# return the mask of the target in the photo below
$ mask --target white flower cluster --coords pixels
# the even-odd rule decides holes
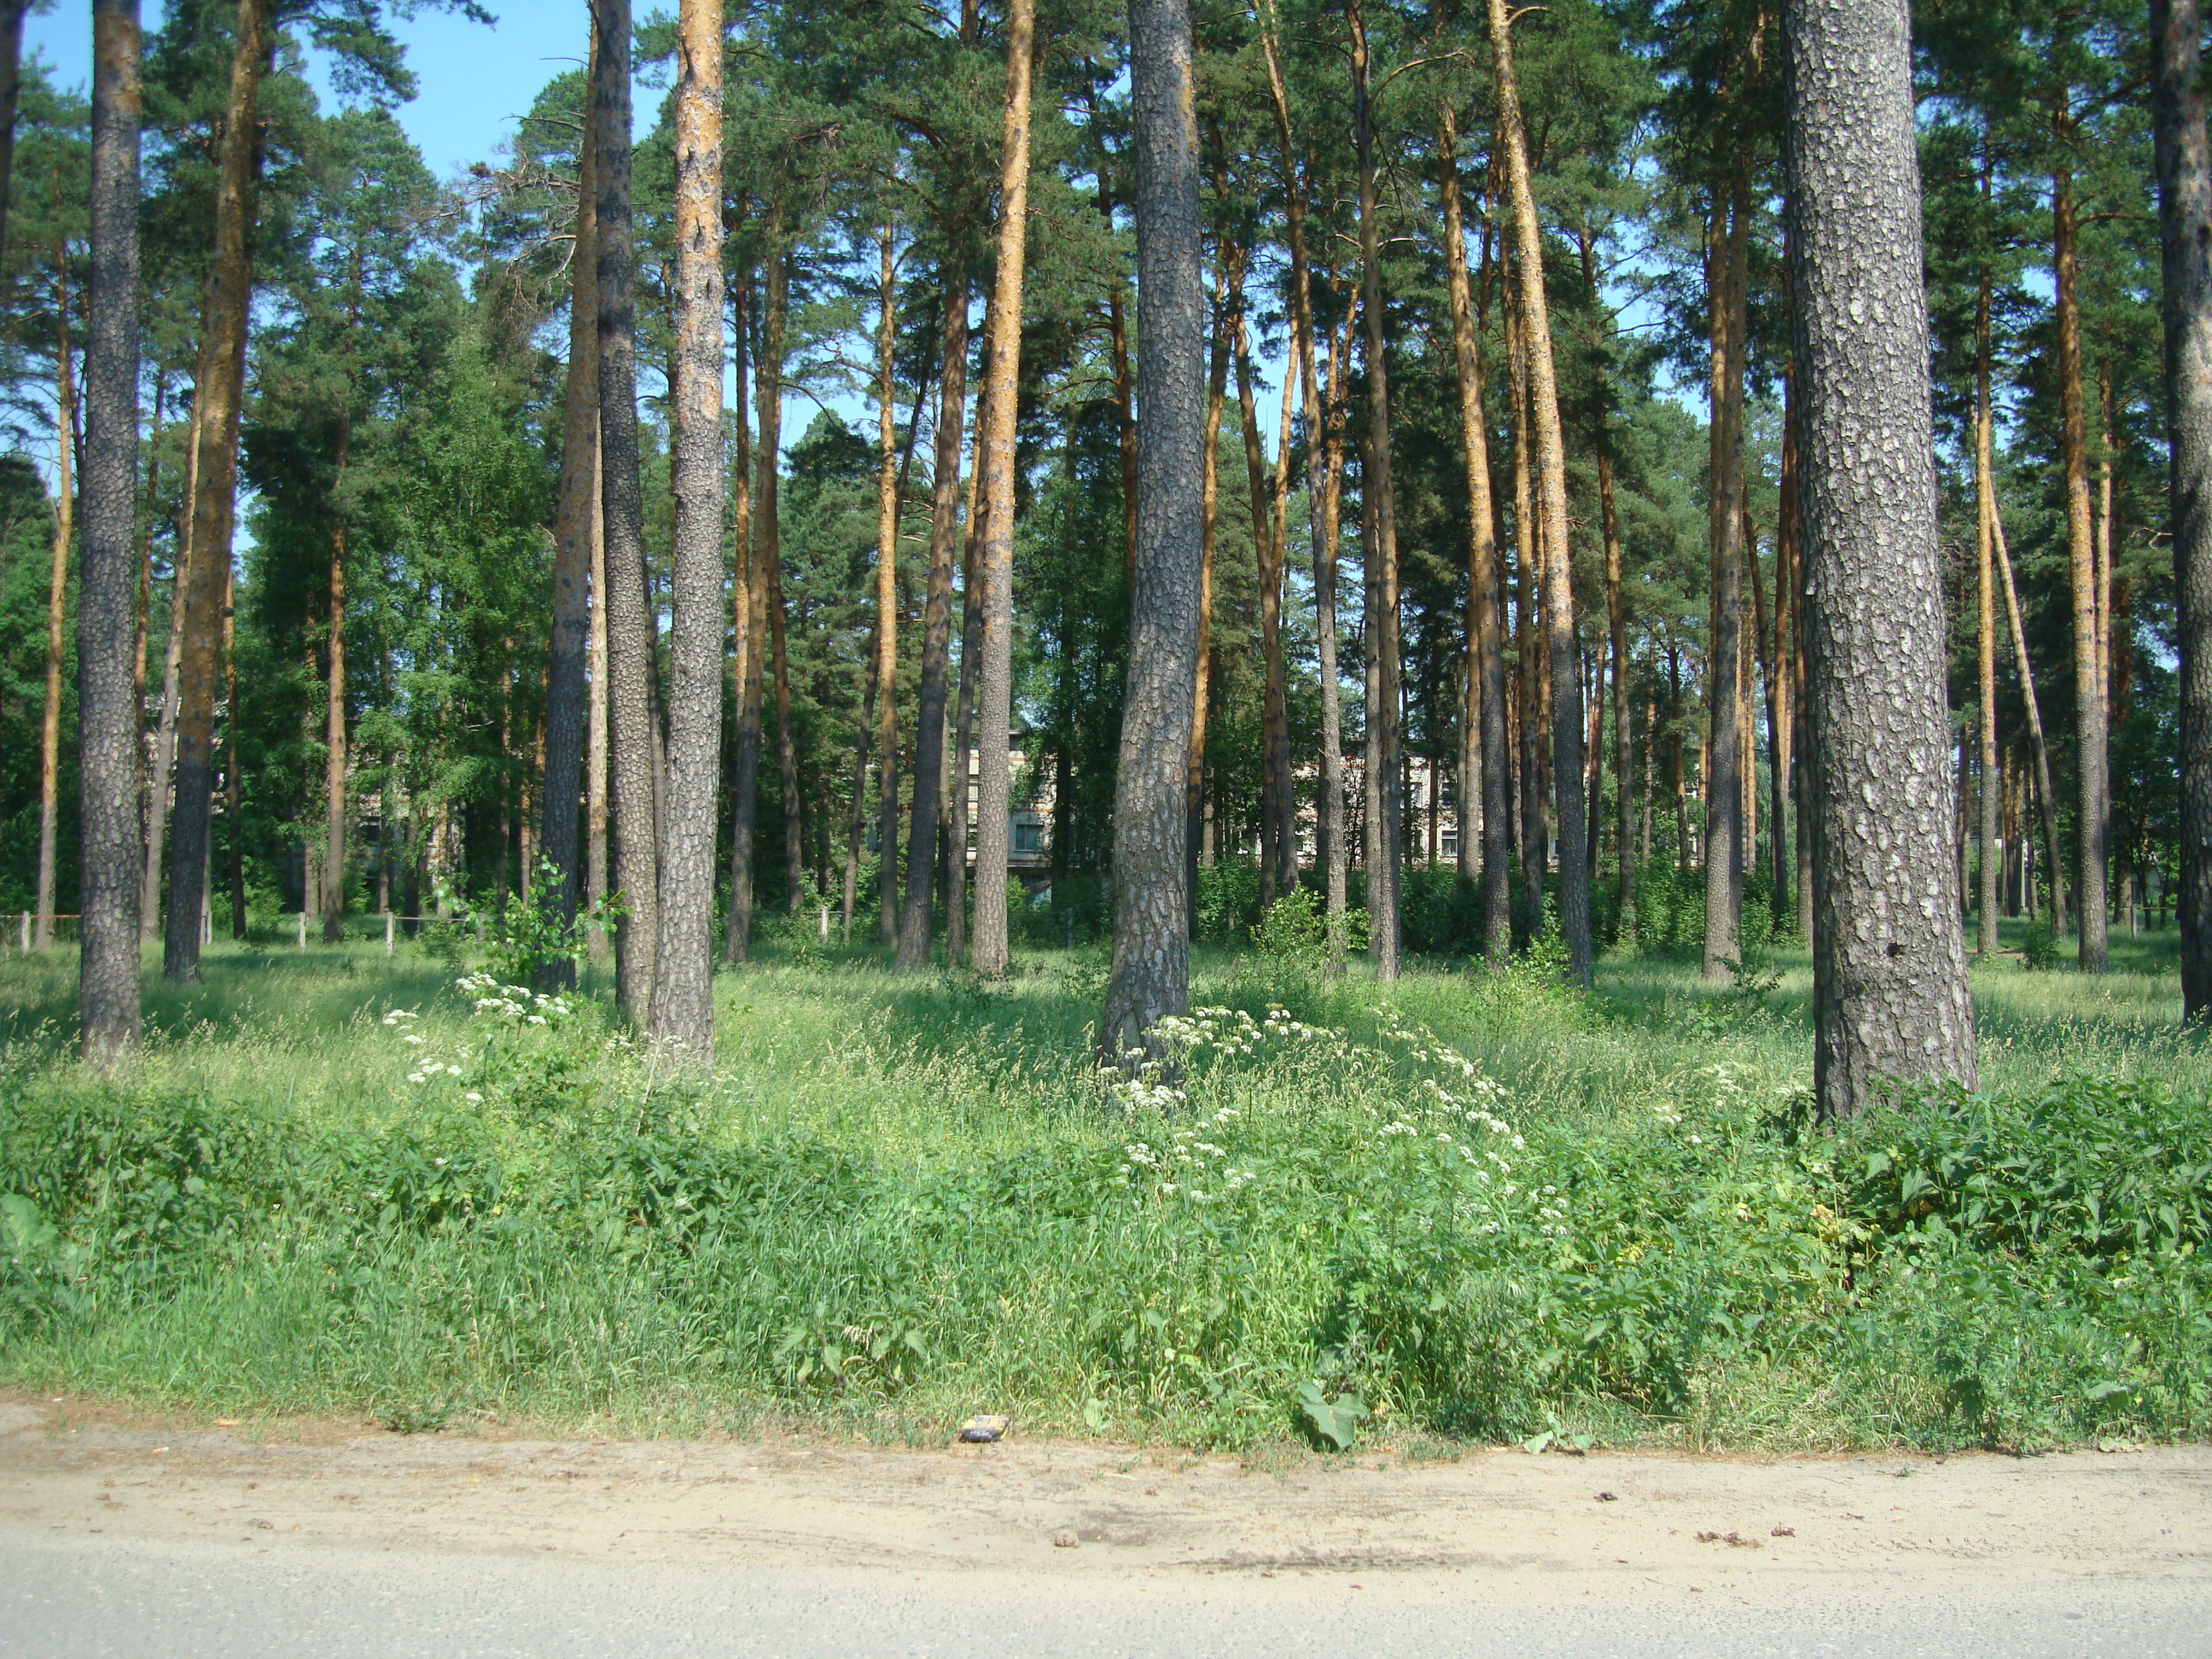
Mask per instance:
[[[1269,1039],[1331,1039],[1340,1034],[1297,1021],[1283,1008],[1271,1006],[1264,1019],[1256,1019],[1243,1010],[1217,1006],[1194,1007],[1188,1016],[1164,1018],[1152,1028],[1152,1034],[1163,1043],[1190,1056],[1211,1047],[1224,1055],[1251,1056]]]
[[[1143,1139],[1127,1144],[1123,1149],[1126,1160],[1116,1172],[1126,1177],[1141,1169],[1159,1178],[1153,1188],[1161,1197],[1185,1196],[1194,1204],[1205,1204],[1223,1194],[1235,1193],[1255,1178],[1255,1170],[1234,1167],[1225,1147],[1198,1138],[1196,1130],[1176,1131],[1169,1144],[1157,1149]],[[1225,1111],[1216,1115],[1216,1121],[1235,1114]]]
[[[1479,1205],[1461,1206],[1461,1214],[1469,1220],[1486,1208],[1488,1214],[1474,1224],[1485,1235],[1500,1232],[1508,1200],[1535,1201],[1534,1212],[1540,1235],[1563,1238],[1568,1232],[1568,1211],[1556,1185],[1524,1193],[1522,1184],[1510,1179],[1515,1164],[1505,1152],[1525,1153],[1528,1142],[1496,1109],[1506,1103],[1506,1091],[1471,1060],[1439,1041],[1431,1030],[1407,1028],[1386,1010],[1381,1035],[1404,1046],[1407,1057],[1452,1074],[1454,1085],[1449,1088],[1431,1077],[1421,1082],[1422,1108],[1437,1125],[1434,1140],[1452,1148],[1482,1194]],[[1493,1145],[1479,1152],[1457,1138],[1466,1125],[1480,1131]],[[1379,1133],[1385,1137],[1417,1133],[1403,1117],[1383,1125]]]
[[[1124,1071],[1103,1063],[1099,1069],[1109,1095],[1119,1103],[1126,1115],[1133,1115],[1140,1110],[1148,1109],[1165,1113],[1182,1104],[1186,1098],[1185,1091],[1163,1079],[1164,1063],[1146,1058],[1144,1049],[1133,1048],[1124,1051],[1123,1058],[1130,1069]]]
[[[576,1012],[575,1004],[563,995],[537,994],[525,987],[502,984],[489,972],[478,972],[455,980],[456,989],[473,999],[473,1013],[478,1017],[489,1016],[508,1024],[542,1027],[563,1021]]]

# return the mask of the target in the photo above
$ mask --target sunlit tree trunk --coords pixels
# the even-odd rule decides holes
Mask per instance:
[[[328,629],[325,643],[325,830],[323,891],[319,896],[324,941],[334,944],[343,939],[347,833],[346,811],[349,750],[346,716],[346,599],[348,527],[343,488],[349,463],[353,417],[354,381],[352,364],[362,291],[363,252],[356,246],[343,356],[344,362],[331,490],[333,519],[328,566]]]
[[[675,378],[672,465],[675,496],[672,568],[671,677],[661,864],[661,932],[650,1024],[654,1042],[672,1056],[698,1070],[711,1070],[714,1049],[711,976],[721,737],[722,648],[726,635],[723,392],[722,161],[723,11],[721,0],[682,0],[677,46],[675,243],[672,353],[681,369]]]
[[[965,959],[968,948],[970,805],[970,757],[975,751],[977,695],[980,667],[982,598],[978,568],[983,526],[977,501],[975,472],[971,470],[967,483],[966,527],[962,566],[962,636],[946,804],[945,872],[947,961],[955,963]],[[988,415],[981,398],[975,422],[980,432]]]
[[[1114,959],[1097,1038],[1103,1060],[1122,1064],[1133,1052],[1161,1054],[1149,1034],[1158,1020],[1188,1006],[1188,864],[1185,799],[1200,613],[1200,459],[1212,435],[1204,430],[1205,307],[1200,276],[1199,180],[1190,16],[1186,0],[1129,0],[1132,120],[1136,165],[1139,386],[1145,416],[1139,429],[1138,530],[1127,673],[1114,811]]]
[[[1355,137],[1358,159],[1358,223],[1367,337],[1365,360],[1370,422],[1363,478],[1362,526],[1371,562],[1368,578],[1373,602],[1367,618],[1368,648],[1375,663],[1374,691],[1366,712],[1370,734],[1368,764],[1370,799],[1380,819],[1369,838],[1377,854],[1366,874],[1370,950],[1378,979],[1389,983],[1399,977],[1402,790],[1401,774],[1399,600],[1395,494],[1391,470],[1391,418],[1380,261],[1381,234],[1370,87],[1370,70],[1362,0],[1350,0]]]
[[[2078,287],[2078,227],[2072,176],[2063,167],[2053,178],[2053,255],[2061,441],[2072,610],[2077,743],[2077,957],[2081,972],[2102,973],[2107,965],[2106,880],[2109,805],[2107,791],[2108,742],[2100,663],[2097,568],[2090,489]]]
[[[586,705],[593,629],[597,407],[596,190],[592,159],[596,141],[587,105],[585,129],[578,146],[578,199],[570,266],[570,313],[563,411],[562,454],[556,515],[550,641],[544,726],[546,757],[542,789],[541,851],[556,872],[558,884],[550,898],[562,922],[573,923],[577,912],[580,884],[578,789],[589,720]],[[538,981],[550,990],[574,984],[574,960],[564,954],[538,965]]]
[[[915,708],[915,760],[910,795],[906,877],[894,964],[903,971],[923,969],[930,961],[951,649],[952,575],[959,532],[962,441],[966,399],[969,291],[963,246],[967,223],[963,209],[948,216],[939,404],[935,428],[931,539],[924,602],[923,635]]]
[[[769,680],[775,708],[778,767],[785,854],[787,913],[796,915],[801,901],[805,874],[800,799],[798,782],[781,565],[780,497],[781,419],[787,337],[790,253],[782,245],[783,210],[780,201],[769,215],[769,258],[763,283],[760,356],[755,372],[759,441],[757,482],[753,494],[754,580],[760,590],[756,601],[766,607]]]
[[[252,274],[251,246],[259,156],[258,93],[269,57],[268,0],[240,0],[222,138],[215,214],[215,252],[202,308],[203,328],[195,384],[197,439],[193,473],[192,550],[180,601],[183,606],[169,888],[164,942],[164,974],[174,981],[197,981],[205,904],[214,771],[214,717],[221,673],[222,612],[231,559],[241,402]]]
[[[750,492],[751,453],[748,408],[747,338],[751,279],[749,272],[730,286],[733,369],[732,489],[734,559],[731,673],[737,726],[734,742],[729,911],[726,924],[724,960],[734,965],[748,960],[753,904],[752,876],[762,706],[759,666],[762,617],[752,569]]]
[[[1228,371],[1226,283],[1211,307],[1211,327],[1205,410],[1205,445],[1200,468],[1200,541],[1199,599],[1192,717],[1188,750],[1186,796],[1188,933],[1194,938],[1198,933],[1201,863],[1211,855],[1206,844],[1206,759],[1212,696],[1213,578],[1218,519],[1218,445]],[[1220,283],[1226,268],[1225,258],[1216,276]]]
[[[1741,593],[1745,551],[1743,529],[1742,396],[1747,295],[1748,198],[1741,175],[1731,181],[1725,198],[1717,186],[1714,193],[1707,262],[1711,307],[1711,452],[1709,497],[1712,623],[1707,669],[1705,895],[1703,970],[1707,980],[1725,980],[1738,957],[1746,829],[1742,807],[1745,732],[1741,723]]]
[[[2018,597],[2002,517],[1993,502],[1991,524],[1999,576],[2003,590],[2016,666],[2019,672],[2035,766],[2035,782],[2047,873],[2051,886],[2053,928],[2063,933],[2067,926],[2068,903],[2056,812],[2056,797],[2032,663],[2027,649],[2023,616]]]
[[[586,896],[596,913],[610,896],[609,822],[610,818],[610,777],[605,544],[601,459],[598,443],[598,415],[596,403],[592,412],[589,507],[590,519],[591,599],[587,653],[588,701],[586,781]],[[595,923],[589,931],[586,945],[592,962],[604,964],[611,954],[611,941],[605,924]],[[592,322],[593,387],[596,400],[596,318]]]
[[[51,948],[53,940],[58,825],[61,709],[64,682],[64,625],[70,547],[75,537],[74,430],[76,398],[70,332],[65,251],[58,240],[54,249],[56,263],[56,505],[52,539],[41,750],[40,826],[33,946],[40,951]]]
[[[893,226],[887,219],[879,235],[878,373],[879,462],[873,676],[878,776],[879,908],[885,943],[894,943],[898,892],[896,848],[898,792],[896,692],[897,610],[897,540],[899,526],[900,481],[895,416],[896,265]]]
[[[2179,890],[2185,1018],[2197,1024],[2212,1018],[2212,145],[2208,145],[2205,95],[2200,73],[2201,28],[2197,0],[2150,0],[2150,23],[2159,191],[2170,495],[2180,656],[2180,882]]]
[[[133,508],[138,446],[139,300],[138,215],[142,93],[139,0],[94,0],[89,305],[85,370],[86,412],[83,530],[77,622],[82,912],[79,992],[82,1057],[95,1068],[112,1068],[127,1060],[137,1048],[141,1024],[138,898],[140,700],[134,681],[143,681],[143,628],[134,612],[134,579],[144,568],[133,546]]]
[[[1981,848],[1978,886],[1978,953],[1993,957],[2000,949],[1998,926],[1998,849],[2000,833],[1996,695],[1995,548],[1990,356],[1990,301],[1989,277],[1984,270],[1978,290],[1976,313],[1977,374],[1973,425],[1977,520],[1977,659],[1978,759],[1980,769],[1978,827]]]
[[[1793,215],[1794,356],[1803,404],[1801,489],[1806,584],[1817,919],[1814,964],[1815,1085],[1820,1115],[1830,1121],[1856,1115],[1887,1079],[1976,1080],[1975,1048],[1951,845],[1948,722],[1945,704],[1946,619],[1941,588],[1910,28],[1906,0],[1788,0],[1784,15]]]
[[[656,835],[659,816],[655,762],[659,735],[653,709],[654,632],[645,568],[635,388],[635,249],[631,205],[630,21],[629,0],[595,0],[596,48],[591,76],[598,201],[596,236],[599,420],[614,885],[623,907],[617,927],[617,998],[625,1015],[641,1026],[649,1022],[660,942],[659,872]]]
[[[1531,385],[1536,465],[1544,545],[1543,621],[1551,700],[1552,755],[1561,885],[1560,924],[1575,981],[1589,984],[1593,969],[1587,866],[1588,827],[1583,789],[1583,708],[1569,553],[1565,465],[1542,262],[1542,240],[1535,210],[1514,67],[1506,0],[1488,0],[1489,27],[1496,71],[1499,132],[1519,258],[1516,261]]]

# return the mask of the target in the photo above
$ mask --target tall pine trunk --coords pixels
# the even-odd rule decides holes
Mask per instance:
[[[2201,28],[2197,0],[2150,0],[2160,232],[2166,388],[2170,446],[2169,484],[2179,640],[2181,876],[2179,892],[2185,1018],[2197,1024],[2212,1018],[2212,146],[2208,146],[2205,96],[2200,75]]]
[[[1139,392],[1146,416],[1138,433],[1138,543],[1114,820],[1114,959],[1097,1038],[1103,1060],[1125,1065],[1133,1053],[1164,1057],[1150,1032],[1161,1018],[1186,1012],[1188,1003],[1188,910],[1185,788],[1195,680],[1200,604],[1200,470],[1204,431],[1205,306],[1200,276],[1199,168],[1188,0],[1129,0],[1131,101],[1136,177]]]
[[[1480,872],[1483,884],[1483,948],[1492,967],[1504,964],[1511,945],[1511,844],[1507,782],[1510,766],[1501,628],[1504,599],[1490,465],[1480,357],[1467,257],[1455,113],[1447,101],[1439,110],[1439,151],[1445,220],[1446,274],[1458,379],[1462,451],[1470,502],[1468,578],[1467,691],[1464,708],[1465,749],[1473,750],[1479,775],[1480,857],[1477,861],[1468,796],[1475,792],[1462,781],[1459,858],[1462,874]]]
[[[896,851],[898,794],[896,683],[897,645],[897,544],[900,505],[900,472],[895,420],[896,265],[892,223],[887,219],[880,233],[878,354],[878,508],[873,670],[878,775],[879,921],[884,944],[895,944],[898,890]]]
[[[556,513],[550,641],[544,722],[545,762],[542,787],[541,853],[556,872],[557,884],[550,899],[562,926],[572,925],[577,914],[581,872],[577,854],[580,824],[579,787],[587,738],[587,667],[592,629],[597,413],[595,133],[588,106],[578,154],[578,198],[570,272],[570,313],[563,410],[562,453]],[[574,959],[565,952],[538,964],[537,982],[550,991],[574,984]]]
[[[592,909],[599,915],[611,893],[609,850],[610,790],[609,724],[606,670],[605,541],[604,532],[603,470],[598,440],[596,311],[592,319],[593,398],[589,509],[590,521],[591,599],[587,652],[588,702],[585,791],[586,890]],[[611,941],[604,922],[593,922],[586,943],[591,960],[604,964],[611,954]]]
[[[1709,477],[1711,617],[1707,675],[1705,896],[1702,971],[1707,980],[1725,980],[1738,957],[1746,834],[1743,800],[1745,737],[1741,718],[1741,594],[1744,568],[1742,402],[1747,308],[1748,194],[1741,174],[1714,191],[1707,262],[1711,314],[1711,455]]]
[[[1787,106],[1792,174],[1795,362],[1803,400],[1802,523],[1805,550],[1816,919],[1814,967],[1815,1087],[1822,1119],[1848,1118],[1871,1102],[1885,1079],[1948,1079],[1974,1086],[1975,1048],[1951,845],[1948,723],[1945,703],[1946,628],[1936,521],[1919,184],[1907,0],[1786,0]]]
[[[677,52],[675,242],[672,351],[676,362],[672,463],[674,508],[666,781],[661,851],[661,933],[651,1021],[655,1043],[695,1070],[710,1070],[714,1050],[711,981],[721,740],[722,651],[725,639],[722,204],[723,12],[720,0],[682,0]]]
[[[150,943],[162,936],[161,881],[164,853],[173,811],[175,737],[179,709],[185,604],[188,586],[200,408],[196,396],[186,425],[183,488],[175,535],[175,554],[171,574],[169,615],[153,758],[147,787],[139,913],[141,941]]]
[[[1978,761],[1980,772],[1978,833],[1981,842],[1978,885],[1978,954],[1993,958],[2000,950],[1998,926],[1998,853],[2000,830],[1996,695],[1995,547],[1990,385],[1990,288],[1986,270],[1978,287],[1976,312],[1976,380],[1973,428],[1977,522],[1977,664]]]
[[[168,900],[164,937],[164,974],[173,981],[198,980],[208,874],[214,767],[214,717],[221,675],[222,621],[231,561],[244,371],[252,275],[250,244],[259,162],[258,94],[270,50],[267,0],[240,0],[219,160],[213,258],[202,310],[203,329],[195,383],[197,444],[193,471],[192,550],[184,592]]]
[[[761,731],[761,708],[757,589],[752,573],[750,491],[750,436],[748,408],[747,341],[751,282],[749,271],[731,285],[733,398],[732,411],[734,440],[731,482],[734,558],[731,672],[737,726],[734,742],[729,908],[725,933],[724,960],[733,965],[747,961],[750,941],[755,818]]]
[[[970,806],[969,755],[974,754],[981,631],[981,594],[978,567],[983,525],[976,503],[975,475],[971,471],[968,482],[967,521],[962,568],[962,630],[946,816],[946,955],[949,964],[965,960],[968,950]],[[988,416],[980,399],[976,419],[979,430]]]
[[[327,571],[327,631],[325,641],[325,829],[322,892],[319,896],[323,941],[334,944],[343,939],[348,761],[347,720],[346,596],[348,531],[342,491],[349,457],[354,395],[350,362],[358,316],[361,286],[361,257],[357,249],[349,300],[345,353],[347,363],[336,444],[331,507],[333,515]]]
[[[596,240],[599,374],[613,878],[622,908],[617,927],[617,1000],[626,1017],[641,1026],[650,1019],[660,942],[659,890],[653,626],[644,562],[635,396],[635,248],[631,204],[630,16],[629,0],[595,0],[596,39],[591,79],[598,199]]]
[[[962,446],[969,349],[969,289],[964,251],[969,220],[964,204],[947,214],[944,315],[941,326],[939,398],[935,426],[931,539],[926,586],[908,838],[906,879],[894,965],[905,971],[926,968],[930,961],[951,649],[952,572],[959,532]]]
[[[1011,0],[1007,21],[1007,72],[994,289],[986,325],[990,378],[983,398],[988,414],[979,429],[977,497],[984,527],[975,569],[980,599],[977,700],[977,814],[970,966],[988,978],[1005,975],[1009,959],[1007,901],[1012,664],[1012,558],[1015,441],[1027,217],[1030,92],[1033,69],[1034,0]],[[956,757],[961,774],[954,787],[964,789],[965,755]],[[955,848],[952,856],[964,859],[965,848]]]
[[[132,546],[138,441],[139,271],[137,224],[142,80],[138,0],[94,0],[88,330],[85,354],[86,433],[83,529],[77,621],[82,911],[79,994],[82,1057],[96,1068],[118,1066],[136,1053],[141,1026],[138,898],[140,700],[134,681],[143,678],[143,655],[133,590],[143,565]]]
[[[2081,972],[2102,973],[2107,966],[2106,876],[2109,818],[2106,710],[2101,682],[2097,569],[2090,491],[2079,298],[2078,227],[2072,175],[2063,167],[2053,178],[2053,258],[2061,421],[2061,453],[2072,604],[2077,744],[2077,958]]]
[[[1519,258],[1516,261],[1529,369],[1543,543],[1543,621],[1551,704],[1552,756],[1561,889],[1559,918],[1574,980],[1587,986],[1591,977],[1593,955],[1586,869],[1588,824],[1583,792],[1583,702],[1571,580],[1564,447],[1542,264],[1542,252],[1514,68],[1506,0],[1489,0],[1489,27],[1495,60],[1499,131]]]
[[[1993,506],[1991,526],[2000,579],[2003,587],[2016,667],[2019,673],[2035,765],[2035,781],[2039,811],[2045,847],[2045,861],[2051,891],[2051,912],[2054,928],[2062,933],[2067,927],[2068,902],[2056,812],[2056,801],[2050,759],[2030,659],[2002,518]]]
[[[1358,154],[1358,228],[1366,322],[1365,365],[1370,420],[1363,479],[1362,528],[1370,559],[1368,580],[1373,602],[1367,618],[1368,648],[1375,665],[1369,708],[1368,796],[1380,819],[1367,836],[1376,854],[1366,875],[1370,950],[1378,979],[1389,983],[1399,977],[1401,940],[1400,896],[1403,787],[1401,766],[1399,598],[1395,494],[1391,470],[1391,414],[1380,263],[1381,234],[1370,91],[1370,69],[1362,0],[1351,0],[1348,10],[1352,52],[1355,138]]]
[[[769,254],[763,289],[760,354],[756,373],[759,439],[757,482],[753,495],[756,602],[766,609],[769,678],[775,708],[778,770],[785,857],[787,914],[797,915],[802,895],[805,866],[781,567],[780,495],[781,418],[787,340],[790,253],[782,245],[783,207],[779,200],[769,216]]]
[[[56,504],[51,552],[45,689],[41,735],[40,830],[33,945],[42,952],[52,945],[58,860],[61,709],[63,692],[66,604],[70,550],[75,537],[74,435],[76,407],[64,250],[56,242]]]

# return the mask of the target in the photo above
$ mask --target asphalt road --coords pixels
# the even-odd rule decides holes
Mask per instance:
[[[761,1656],[763,1659],[1242,1659],[1596,1656],[1644,1659],[1863,1656],[1867,1659],[2112,1656],[2197,1659],[2212,1653],[2212,1595],[2203,1585],[2087,1583],[1994,1598],[1985,1590],[1892,1600],[1875,1581],[1808,1586],[1804,1595],[1751,1607],[1723,1596],[1498,1600],[1466,1574],[1395,1571],[1277,1582],[1120,1576],[1076,1581],[1052,1574],[723,1567],[692,1563],[552,1560],[514,1555],[331,1547],[253,1551],[204,1540],[43,1535],[0,1528],[0,1655],[9,1659],[586,1659],[586,1656]]]

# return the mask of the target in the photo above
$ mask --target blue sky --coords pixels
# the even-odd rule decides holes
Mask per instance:
[[[435,174],[447,178],[472,161],[490,159],[545,81],[580,59],[587,46],[588,15],[584,0],[487,0],[484,8],[497,19],[491,29],[450,14],[432,11],[393,23],[419,83],[418,96],[397,113]],[[58,0],[51,10],[26,20],[25,52],[42,58],[62,85],[86,88],[89,79],[90,26],[88,0]],[[144,16],[148,33],[159,26],[162,0],[145,0]],[[658,103],[649,91],[640,101],[640,116],[649,121]]]

